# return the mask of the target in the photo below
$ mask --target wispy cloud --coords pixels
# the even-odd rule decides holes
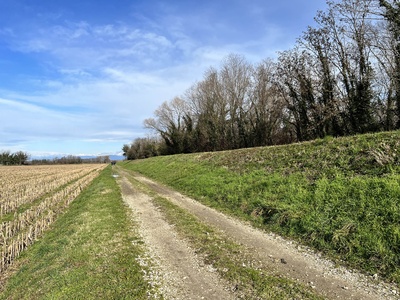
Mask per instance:
[[[294,18],[287,15],[294,9],[300,11],[302,6],[308,8],[315,7],[320,0],[302,0],[295,3],[289,0],[275,1],[250,1],[239,0],[168,2],[138,0],[124,6],[101,0],[88,0],[85,4],[90,10],[76,9],[75,1],[45,2],[33,2],[26,0],[0,2],[0,75],[3,79],[0,84],[0,149],[20,147],[35,152],[83,153],[96,152],[96,145],[101,149],[120,149],[121,144],[146,134],[142,124],[162,102],[180,95],[196,81],[201,79],[205,71],[211,66],[218,66],[223,58],[232,53],[244,54],[251,62],[258,62],[267,57],[275,56],[276,51],[286,49],[298,36],[301,25],[297,24],[296,32],[288,27]],[[12,10],[13,19],[7,10]],[[284,7],[286,14],[281,12]]]

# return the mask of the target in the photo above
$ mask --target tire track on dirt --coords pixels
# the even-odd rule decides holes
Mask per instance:
[[[333,263],[320,257],[313,252],[273,234],[268,234],[229,217],[175,191],[138,174],[133,174],[124,172],[126,176],[130,176],[149,187],[157,193],[193,214],[203,221],[221,230],[235,241],[245,246],[252,255],[256,261],[261,261],[284,276],[310,286],[328,299],[344,299],[365,300],[386,299],[391,300],[400,299],[397,288],[384,283],[377,282],[367,276],[341,268],[336,268]]]
[[[162,215],[152,203],[151,197],[135,189],[125,176],[125,172],[119,172],[122,176],[118,180],[122,193],[123,199],[132,210],[135,218],[138,222],[140,227],[140,233],[146,245],[150,252],[149,255],[156,263],[158,272],[162,279],[161,292],[166,299],[234,299],[234,296],[229,293],[222,283],[217,274],[199,262],[193,250],[188,246],[186,242],[180,239],[175,232],[173,227],[166,222]]]

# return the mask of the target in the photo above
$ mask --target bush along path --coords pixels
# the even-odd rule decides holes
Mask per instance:
[[[157,242],[159,246],[152,246],[151,241],[147,240],[150,248],[162,248],[164,244],[172,248],[172,255],[178,257],[178,270],[180,258],[185,256],[183,252],[191,253],[202,271],[196,270],[186,275],[172,276],[175,280],[175,291],[181,289],[189,293],[191,288],[187,286],[182,289],[178,280],[185,282],[187,278],[203,278],[211,273],[219,279],[212,279],[219,286],[213,291],[207,291],[214,293],[219,289],[218,296],[228,291],[229,295],[219,297],[214,294],[206,294],[205,290],[192,291],[192,299],[399,299],[397,287],[380,282],[374,278],[341,268],[336,268],[332,262],[322,259],[321,256],[304,247],[275,235],[265,233],[231,218],[177,192],[133,172],[117,166],[116,168],[121,176],[120,184],[125,198],[130,198],[137,215],[142,217],[150,224],[156,224],[158,219],[163,218],[169,223],[168,232],[173,232],[172,237]],[[144,214],[138,210],[145,203],[153,210]],[[182,239],[188,244],[182,249],[174,249],[174,245],[178,245]],[[187,295],[178,295],[172,291],[172,299],[187,299]],[[162,254],[155,250],[161,265],[163,264]],[[143,237],[152,235],[152,230],[144,230]],[[164,266],[164,274],[173,274],[172,270]],[[174,290],[167,287],[166,290]]]

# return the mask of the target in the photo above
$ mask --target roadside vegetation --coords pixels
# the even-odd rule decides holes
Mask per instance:
[[[124,206],[118,186],[111,174],[111,167],[107,167],[70,205],[68,211],[57,219],[49,231],[18,258],[13,266],[2,277],[0,299],[146,299],[152,291],[156,292],[143,277],[147,267],[139,264],[137,257],[143,257],[144,250],[138,234],[136,224],[131,220],[128,208]],[[2,281],[8,277],[7,281]]]
[[[398,202],[400,198],[400,131],[341,138],[328,138],[291,145],[243,149],[230,151],[214,152],[157,157],[121,163],[121,167],[141,173],[173,187],[208,205],[250,221],[257,226],[297,240],[327,254],[338,261],[361,270],[370,275],[377,274],[389,281],[400,284],[400,208]]]
[[[203,258],[204,262],[214,268],[219,275],[232,286],[231,290],[239,299],[323,299],[323,297],[316,295],[315,291],[310,287],[306,287],[292,280],[283,277],[269,267],[265,267],[259,262],[254,260],[251,255],[246,254],[249,250],[227,238],[223,233],[204,223],[184,209],[177,206],[167,199],[162,197],[134,179],[130,178],[130,182],[137,188],[148,194],[153,198],[153,202],[164,215],[168,223],[173,225],[175,230],[186,240],[190,242],[191,246],[199,256]]]

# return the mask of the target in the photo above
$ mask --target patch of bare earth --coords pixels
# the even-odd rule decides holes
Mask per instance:
[[[376,276],[369,276],[341,267],[335,267],[334,263],[325,259],[320,255],[291,241],[286,240],[279,236],[261,231],[212,209],[171,189],[142,176],[129,174],[121,170],[123,176],[132,176],[140,182],[145,184],[157,193],[196,216],[202,221],[217,228],[222,231],[229,237],[246,248],[255,262],[259,262],[286,277],[310,286],[320,294],[329,299],[400,299],[398,287],[380,281]],[[215,274],[207,272],[197,261],[193,251],[183,242],[176,238],[173,229],[167,224],[159,225],[149,224],[144,226],[146,231],[144,235],[149,244],[155,243],[160,256],[175,256],[169,264],[173,266],[172,271],[165,265],[165,272],[177,272],[181,278],[188,278],[187,282],[193,285],[193,294],[202,295],[192,299],[228,299],[233,298],[226,293],[222,287],[218,287],[219,292],[206,286],[209,277],[213,287],[217,281]],[[135,205],[138,214],[142,214],[150,223],[162,218],[153,207],[149,207],[149,211],[140,211],[136,206],[149,205],[150,201],[144,200],[147,196],[141,195],[143,199]],[[137,202],[133,194],[126,196],[130,201]],[[205,288],[197,291],[194,286],[204,284]],[[204,275],[205,283],[195,283]],[[124,180],[125,192],[127,189],[128,182]],[[186,261],[181,265],[184,260],[188,260],[190,266],[189,268]],[[185,275],[178,272],[182,268]],[[160,236],[156,238],[151,236],[156,234]],[[157,234],[160,229],[163,233]]]

